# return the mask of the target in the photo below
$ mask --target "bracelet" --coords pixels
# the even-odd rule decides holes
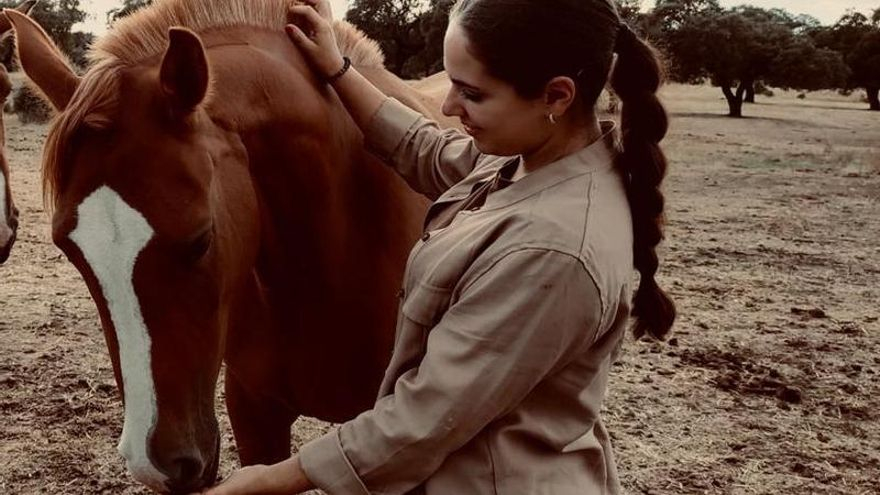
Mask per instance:
[[[331,84],[337,80],[345,74],[350,68],[352,64],[350,58],[346,56],[343,56],[343,65],[341,69],[334,74],[326,78],[325,81],[326,83]]]

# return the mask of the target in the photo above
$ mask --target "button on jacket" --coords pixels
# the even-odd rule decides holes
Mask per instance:
[[[479,210],[461,210],[441,228],[426,232],[410,253],[403,285],[394,351],[374,408],[300,449],[301,464],[310,480],[331,495],[371,494],[478,495],[583,495],[619,493],[619,483],[609,437],[599,414],[609,374],[628,320],[633,273],[631,216],[622,179],[614,164],[616,150],[613,124],[603,123],[603,138],[584,149],[545,166],[488,195]],[[415,189],[435,201],[427,217],[469,196],[477,183],[493,177],[510,158],[480,154],[470,137],[454,130],[445,130],[390,98],[375,115],[365,137],[372,151],[389,163]]]

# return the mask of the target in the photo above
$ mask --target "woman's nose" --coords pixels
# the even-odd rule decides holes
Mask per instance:
[[[442,104],[441,109],[442,113],[446,116],[459,116],[462,114],[460,105],[457,101],[454,89],[450,89],[447,93]]]

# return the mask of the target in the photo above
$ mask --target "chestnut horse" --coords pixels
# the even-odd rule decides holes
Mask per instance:
[[[18,211],[13,202],[9,180],[9,170],[5,150],[5,129],[2,110],[0,112],[0,264],[4,263],[9,257],[13,245],[16,239],[18,224]],[[0,64],[0,100],[5,100],[11,91],[12,85],[4,65]]]
[[[53,240],[84,277],[98,310],[126,414],[119,449],[134,477],[156,491],[186,492],[213,483],[217,470],[219,437],[213,398],[222,360],[226,362],[226,401],[242,464],[271,463],[290,457],[290,425],[300,414],[340,422],[371,407],[393,344],[398,289],[409,250],[419,235],[427,203],[386,166],[365,151],[363,137],[330,87],[318,81],[283,30],[289,0],[161,0],[120,22],[92,48],[90,70],[78,78],[36,22],[7,10],[16,31],[22,68],[60,113],[49,130],[44,155],[44,193],[53,211]],[[377,46],[347,24],[336,23],[338,43],[363,74],[389,94],[430,115],[425,97],[385,70]]]
[[[0,264],[4,263],[8,258],[16,238],[18,225],[18,211],[13,201],[9,177],[9,169],[5,149],[5,126],[3,121],[2,102],[6,100],[12,89],[12,83],[4,65],[0,64]],[[12,32],[12,25],[5,16],[0,16],[0,41]],[[15,7],[17,11],[27,15],[38,1],[28,0]]]

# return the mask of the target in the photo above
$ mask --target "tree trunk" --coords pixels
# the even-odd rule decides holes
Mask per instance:
[[[738,118],[742,116],[743,94],[743,89],[741,85],[735,95],[728,85],[722,85],[722,90],[727,100],[729,107],[729,116]]]
[[[747,103],[755,103],[755,84],[751,84],[746,87],[744,102]]]
[[[867,90],[868,98],[870,105],[870,109],[873,111],[880,111],[880,87],[868,87]]]

